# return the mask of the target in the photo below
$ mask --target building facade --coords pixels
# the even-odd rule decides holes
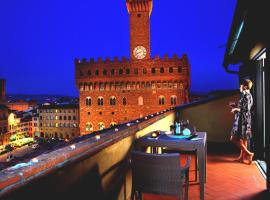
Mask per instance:
[[[34,136],[49,138],[53,138],[68,139],[79,136],[79,106],[76,104],[64,104],[62,105],[43,105],[39,107],[37,111],[38,115],[38,119],[37,120],[37,115],[34,115],[34,122],[33,120],[34,125],[33,130],[34,128]]]
[[[9,139],[8,141],[8,135],[7,137],[8,133],[8,108],[4,105],[0,104],[0,145],[8,143]]]
[[[88,61],[85,59],[75,59],[76,71],[76,83],[80,96],[80,133],[85,134],[117,124],[128,121],[178,105],[189,102],[190,72],[190,66],[186,53],[180,58],[175,54],[171,59],[165,54],[161,59],[158,55],[151,59],[150,52],[150,17],[152,10],[152,0],[144,0],[140,1],[132,0],[127,0],[126,3],[130,21],[130,61],[123,56],[121,60],[116,57],[111,61],[109,57],[104,60],[100,57],[96,62],[93,58]]]

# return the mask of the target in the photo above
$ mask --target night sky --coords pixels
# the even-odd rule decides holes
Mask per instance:
[[[0,78],[5,78],[7,82],[7,94],[46,94],[79,95],[75,86],[74,63],[74,58],[93,58],[104,57],[124,56],[129,57],[129,19],[124,0],[46,0],[42,1],[32,0],[1,0],[0,5]],[[187,53],[191,66],[191,92],[205,92],[222,89],[238,89],[238,79],[236,75],[227,74],[222,66],[223,58],[236,3],[236,0],[154,0],[151,18],[151,56],[169,54],[169,58],[174,54],[178,54],[180,58],[183,53]]]

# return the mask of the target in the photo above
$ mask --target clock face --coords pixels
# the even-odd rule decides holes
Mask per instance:
[[[138,46],[134,48],[133,53],[134,57],[138,59],[142,59],[145,58],[146,54],[146,48],[142,46]]]

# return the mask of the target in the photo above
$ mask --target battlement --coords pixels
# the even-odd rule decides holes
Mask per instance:
[[[104,60],[102,57],[98,57],[96,60],[93,58],[88,59],[88,60],[85,58],[80,59],[76,58],[74,62],[76,63],[74,64],[91,64],[110,63],[110,64],[117,63],[115,64],[123,63],[127,63],[131,61],[124,56],[120,58],[118,57],[112,57],[114,58],[106,57]],[[168,54],[166,54],[162,56],[164,57],[160,57],[159,55],[156,55],[149,60],[150,61],[168,61],[166,62],[180,60],[187,61],[187,55],[185,54],[182,55],[182,57],[178,57],[178,55],[177,54],[173,54],[170,58]]]
[[[153,4],[152,0],[126,0],[126,4],[129,15],[132,12],[149,12],[149,15],[151,15]]]

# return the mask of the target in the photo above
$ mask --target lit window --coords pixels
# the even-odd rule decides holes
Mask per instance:
[[[176,105],[177,97],[176,96],[172,96],[170,97],[171,103],[171,105]]]
[[[55,119],[58,120],[58,116],[55,116]]]
[[[116,105],[116,97],[112,96],[114,97],[110,97],[110,105]]]
[[[116,124],[116,122],[111,122],[110,125],[110,127],[114,127]]]
[[[88,122],[86,124],[86,131],[93,131],[93,127],[92,123]]]
[[[164,105],[165,103],[165,97],[163,96],[159,96],[159,105]]]
[[[103,122],[99,122],[98,125],[98,130],[102,130],[106,127],[105,126]]]

